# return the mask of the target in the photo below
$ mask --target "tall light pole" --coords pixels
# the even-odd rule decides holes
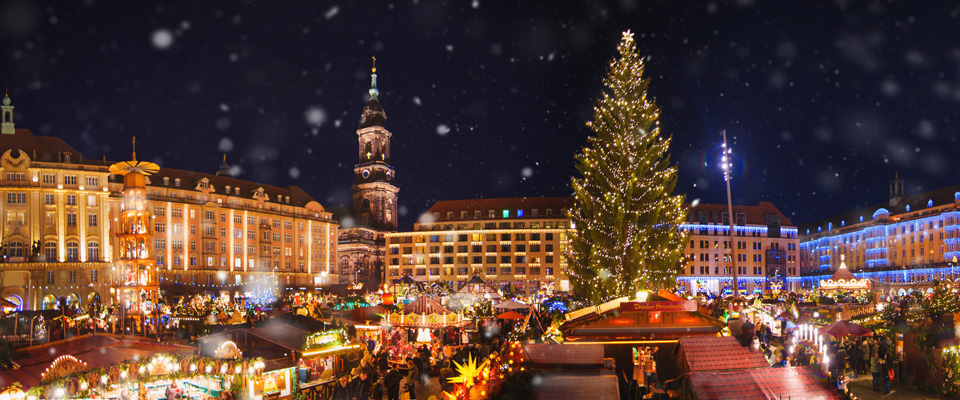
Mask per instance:
[[[722,131],[723,137],[722,154],[721,161],[726,187],[728,206],[728,214],[730,245],[731,262],[733,275],[734,298],[739,297],[738,272],[736,262],[736,253],[734,245],[734,215],[732,207],[732,202],[730,185],[732,164],[731,159],[731,150],[727,144],[725,129]]]

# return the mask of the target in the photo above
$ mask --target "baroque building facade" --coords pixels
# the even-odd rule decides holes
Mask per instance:
[[[740,289],[751,293],[776,288],[787,290],[798,284],[800,273],[798,254],[798,228],[770,202],[761,202],[754,206],[733,205],[735,247],[731,250],[728,206],[724,204],[709,204],[685,205],[688,209],[687,220],[680,228],[688,233],[686,248],[684,252],[687,258],[683,273],[678,278],[678,283],[691,292],[704,291],[715,293],[728,290],[732,293],[734,264],[731,257],[735,257]]]
[[[472,276],[477,275],[496,288],[509,293],[533,293],[548,286],[557,291],[569,291],[566,254],[570,224],[563,211],[573,205],[573,199],[568,197],[531,197],[438,201],[416,221],[413,232],[399,232],[386,234],[387,256],[387,279],[394,280],[407,276],[419,281],[442,281],[450,284],[467,282]]]
[[[897,176],[889,183],[890,193],[888,201],[821,220],[801,227],[801,266],[804,287],[816,287],[821,279],[827,279],[839,266],[842,258],[847,267],[858,278],[869,278],[877,290],[899,290],[899,286],[928,282],[936,279],[960,277],[957,259],[960,254],[960,184],[910,196],[904,196],[902,180]]]
[[[370,96],[362,111],[360,127],[356,132],[358,139],[358,162],[355,166],[353,183],[351,187],[352,201],[349,214],[340,218],[342,227],[339,232],[337,273],[341,283],[362,283],[379,284],[383,279],[385,252],[385,234],[397,231],[397,199],[396,172],[391,164],[390,149],[391,132],[385,128],[386,114],[379,100],[376,69],[374,64],[371,76]]]
[[[322,284],[322,277],[335,269],[338,225],[329,212],[299,187],[277,187],[234,178],[225,162],[216,175],[161,167],[144,179],[144,207],[151,213],[152,223],[146,241],[153,264],[159,271],[160,290],[165,294],[226,290],[251,295],[271,287],[304,288]],[[14,128],[12,101],[6,96],[1,111],[3,122],[0,137],[0,217],[4,260],[0,265],[0,295],[23,309],[51,309],[63,304],[83,306],[96,300],[108,305],[109,294],[126,276],[119,264],[122,236],[116,225],[123,216],[123,177],[110,172],[108,161],[86,158],[60,138],[33,135],[29,130]]]

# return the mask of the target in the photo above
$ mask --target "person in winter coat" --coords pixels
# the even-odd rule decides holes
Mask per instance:
[[[354,396],[351,400],[368,400],[372,385],[372,380],[366,371],[361,370],[359,377],[353,383],[356,389]]]
[[[842,377],[845,373],[847,361],[847,354],[846,350],[842,347],[840,347],[835,356],[836,366],[835,368],[836,370],[834,377],[838,379]]]
[[[443,366],[439,373],[440,384],[441,386],[441,390],[450,393],[454,392],[454,384],[448,381],[449,378],[457,376],[456,375],[450,365],[450,360],[445,360],[442,365]]]
[[[870,369],[870,355],[871,355],[869,343],[870,339],[864,339],[859,348],[860,354],[860,358],[861,364],[860,369],[862,373],[867,373]]]
[[[349,381],[349,377],[346,373],[340,376],[340,377],[337,383],[334,384],[334,388],[331,400],[353,400],[355,392],[355,388]]]
[[[392,368],[386,375],[384,379],[384,384],[387,394],[388,400],[399,400],[401,382],[403,378],[403,374],[399,370],[398,368]]]
[[[850,367],[854,379],[858,378],[859,369],[860,363],[860,354],[859,349],[857,349],[855,345],[851,345],[847,352],[849,359]]]
[[[410,394],[410,400],[414,400],[416,396],[415,395],[416,383],[419,378],[420,374],[418,367],[414,364],[414,359],[409,359],[407,363],[407,369],[406,381],[407,389]]]
[[[871,358],[871,365],[870,370],[872,377],[872,387],[874,391],[878,391],[880,386],[881,379],[880,375],[882,370],[882,365],[878,353],[874,353]]]

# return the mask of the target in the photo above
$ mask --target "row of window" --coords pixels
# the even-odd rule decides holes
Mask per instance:
[[[486,253],[501,252],[515,252],[524,253],[528,251],[535,253],[543,251],[544,252],[554,252],[554,244],[548,243],[543,245],[539,244],[518,244],[514,245],[506,243],[501,244],[487,244],[484,251],[484,246],[479,244],[467,245],[458,245],[456,249],[456,253],[465,253],[470,252],[475,253],[488,252]],[[424,247],[403,247],[402,254],[424,254]],[[441,253],[441,246],[430,246],[427,249],[429,254],[437,254]],[[442,253],[450,254],[454,253],[454,245],[446,245],[442,247]],[[401,253],[401,247],[390,247],[390,254],[396,255]]]
[[[482,234],[478,233],[468,234],[454,234],[452,233],[431,235],[403,236],[391,238],[391,243],[424,243],[428,242],[432,243],[445,242],[459,242],[500,241],[509,241],[513,240],[520,241],[526,240],[535,241],[540,241],[541,237],[546,241],[550,241],[554,240],[554,233],[550,232],[541,234],[540,232],[528,233],[502,233],[498,235],[494,233]]]
[[[42,174],[41,179],[43,184],[57,184],[57,174]],[[84,179],[85,185],[91,187],[95,187],[99,185],[99,177],[91,176],[86,176]],[[6,173],[7,180],[20,181],[26,180],[25,173]],[[64,175],[64,185],[77,185],[78,181],[77,175]]]
[[[543,263],[552,264],[555,257],[550,255],[542,257],[537,256],[529,257],[525,255],[503,255],[499,256],[489,255],[487,256],[458,256],[455,258],[451,256],[443,257],[442,264],[494,264],[498,263],[503,264],[509,264],[513,263],[522,264],[538,264]],[[423,265],[425,260],[421,257],[415,258],[403,258],[403,265]],[[441,264],[441,257],[432,255],[429,259],[429,265],[437,265]],[[396,266],[400,265],[401,258],[391,258],[391,266]]]
[[[6,215],[6,223],[13,225],[21,225],[25,224],[25,213],[22,211],[8,211]],[[69,227],[76,227],[78,223],[78,217],[76,212],[67,212],[65,215],[66,225]],[[94,227],[98,226],[98,215],[94,213],[87,214],[87,226]],[[56,213],[52,212],[46,213],[46,226],[56,226]]]
[[[484,271],[486,275],[542,275],[550,276],[554,275],[554,267],[485,267]],[[465,267],[452,268],[451,266],[444,268],[406,268],[402,270],[402,275],[409,276],[415,275],[420,276],[437,276],[445,275],[448,276],[458,275],[465,276],[471,273],[471,268]],[[390,276],[396,277],[401,275],[401,269],[390,269]]]
[[[6,203],[9,204],[27,204],[27,197],[26,192],[7,192]],[[56,194],[44,194],[44,205],[56,205]],[[67,194],[65,197],[66,205],[71,206],[77,206],[77,195],[71,194]],[[87,206],[92,207],[97,207],[97,200],[98,196],[94,195],[87,196]]]
[[[219,257],[219,264],[217,264],[217,257],[211,256],[207,256],[205,265],[207,267],[228,267],[228,258],[224,257]],[[259,267],[266,269],[280,269],[282,261],[278,260],[261,259]],[[183,266],[183,256],[175,254],[172,258],[173,266],[178,267]],[[166,257],[163,253],[156,256],[156,264],[159,266],[166,266]],[[198,256],[189,256],[189,266],[198,266]],[[237,269],[243,268],[242,262],[241,258],[234,258],[234,263],[233,267]],[[251,270],[258,267],[255,259],[248,259],[248,266]],[[304,261],[298,261],[299,272],[306,272]],[[292,262],[288,260],[283,263],[286,270],[292,270]]]
[[[56,284],[56,271],[46,271],[46,284]],[[68,279],[69,283],[78,283],[77,280],[78,271],[72,270],[68,272]],[[90,270],[90,283],[98,283],[99,274],[99,270]]]
[[[4,252],[6,257],[26,257],[30,255],[30,249],[27,244],[16,240],[5,243]],[[49,241],[43,244],[42,253],[48,262],[57,260],[58,248],[57,242],[53,241]],[[86,261],[91,262],[96,262],[100,261],[100,247],[98,242],[87,242],[87,256]],[[66,252],[66,261],[79,261],[78,254],[79,246],[79,242],[73,241],[68,241],[65,246]]]
[[[503,209],[499,214],[504,218],[510,218],[511,214],[511,209]],[[487,217],[492,219],[497,217],[497,210],[492,210],[487,210]],[[524,209],[517,209],[514,215],[519,218],[523,218],[525,216]],[[482,210],[473,210],[473,219],[480,219],[482,215]],[[539,217],[539,209],[531,209],[529,217]],[[446,211],[446,219],[454,219],[455,211]],[[462,211],[459,212],[460,219],[468,219],[468,211]],[[546,209],[545,217],[551,217],[554,215],[554,209]],[[440,212],[434,212],[433,215],[434,220],[439,220],[441,215]]]

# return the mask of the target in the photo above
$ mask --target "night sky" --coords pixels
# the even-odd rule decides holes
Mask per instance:
[[[215,173],[224,152],[240,178],[276,185],[299,185],[328,208],[347,203],[357,151],[356,129],[369,86],[370,56],[377,56],[380,97],[393,135],[392,156],[398,179],[402,231],[436,200],[488,197],[568,196],[575,155],[590,133],[584,125],[601,90],[601,80],[624,29],[635,32],[639,51],[649,57],[646,73],[661,114],[662,133],[673,135],[672,158],[680,167],[678,191],[702,202],[725,202],[722,174],[711,161],[719,151],[720,131],[726,128],[741,167],[733,183],[734,203],[772,202],[798,223],[886,201],[887,183],[897,171],[905,179],[907,195],[959,183],[960,161],[955,155],[960,91],[960,4],[934,1],[761,1],[711,2],[661,1],[406,1],[387,2],[187,1],[152,5],[139,1],[38,2],[17,0],[0,2],[0,82],[8,87],[16,109],[16,127],[63,138],[89,158],[127,159],[131,135],[138,137],[138,155],[167,167]]]

